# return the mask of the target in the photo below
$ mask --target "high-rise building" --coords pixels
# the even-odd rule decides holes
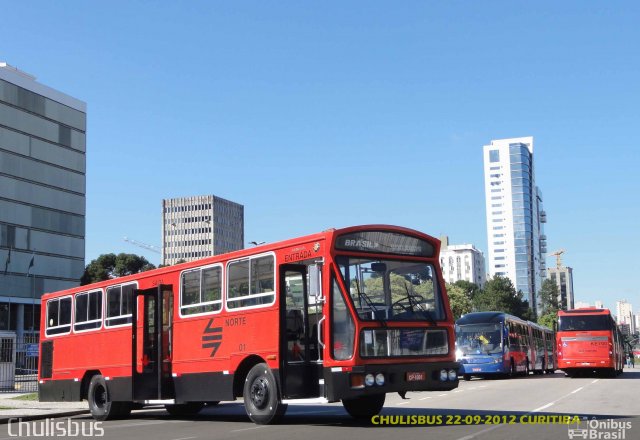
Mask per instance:
[[[616,301],[616,306],[617,322],[619,325],[624,324],[628,325],[631,333],[635,333],[635,322],[632,308],[632,304],[624,300]]]
[[[558,287],[558,302],[561,309],[563,310],[574,309],[573,272],[571,267],[559,266],[561,267],[552,267],[547,269],[547,278],[555,282]]]
[[[84,269],[85,241],[86,104],[77,99],[37,82],[35,77],[4,63],[0,63],[0,330],[14,330],[19,335],[39,329],[39,298],[43,293],[65,289],[78,285]]]
[[[523,292],[533,310],[537,312],[539,307],[537,295],[545,276],[546,237],[543,232],[543,225],[546,221],[546,214],[542,208],[542,193],[536,185],[533,155],[533,137],[528,137],[492,140],[490,144],[484,146],[484,164],[488,251],[488,272],[493,277],[497,275],[508,277],[513,283],[516,289]]]
[[[175,264],[180,260],[189,261],[242,249],[244,245],[244,206],[213,195],[196,196],[176,198],[162,200],[162,264],[169,265]]]
[[[449,245],[448,237],[441,237],[441,243],[440,260],[443,276],[446,282],[451,283],[462,280],[472,282],[483,288],[486,281],[485,262],[483,253],[476,248],[473,244]]]

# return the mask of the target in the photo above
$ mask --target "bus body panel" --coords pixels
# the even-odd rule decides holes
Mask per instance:
[[[338,252],[332,247],[337,234],[370,229],[417,236],[432,243],[435,250],[433,257],[422,258],[400,255],[389,257],[401,261],[426,261],[438,267],[439,241],[416,231],[384,225],[374,225],[335,230],[163,268],[49,294],[42,296],[40,392],[42,401],[62,401],[86,398],[88,383],[95,373],[105,377],[109,393],[114,401],[135,401],[133,374],[142,374],[149,365],[141,341],[143,317],[143,297],[136,297],[137,333],[133,336],[131,323],[112,328],[105,327],[107,305],[106,290],[112,286],[136,283],[138,293],[164,285],[171,293],[170,344],[162,349],[165,357],[158,361],[168,365],[171,384],[170,394],[176,402],[233,400],[242,393],[243,381],[238,382],[256,362],[265,362],[273,372],[280,389],[287,379],[287,351],[284,330],[287,324],[284,308],[284,293],[280,286],[281,268],[319,261],[322,265],[322,298],[316,308],[318,315],[309,314],[308,335],[314,337],[321,359],[309,363],[310,370],[317,370],[316,381],[322,395],[331,401],[369,394],[413,390],[448,390],[457,387],[457,380],[444,381],[438,380],[441,370],[458,369],[453,348],[455,339],[452,317],[441,273],[436,270],[445,316],[436,323],[411,321],[399,323],[363,322],[358,319],[352,304],[347,301],[347,307],[355,320],[354,355],[351,359],[339,360],[333,358],[330,351],[331,331],[331,273],[338,270],[333,261]],[[436,356],[376,358],[362,358],[358,349],[363,328],[435,328],[446,330],[448,353]],[[268,254],[274,256],[273,305],[236,310],[227,308],[227,282],[229,263]],[[100,328],[79,332],[73,331],[74,317],[69,334],[47,335],[47,304],[71,295],[75,308],[76,294],[98,289],[102,291],[102,323]],[[217,265],[221,266],[222,306],[218,312],[181,316],[181,273]],[[362,389],[353,386],[353,375],[365,375],[383,373],[388,379],[384,386]],[[132,340],[135,335],[138,344],[132,349]],[[134,348],[137,358],[132,361]]]

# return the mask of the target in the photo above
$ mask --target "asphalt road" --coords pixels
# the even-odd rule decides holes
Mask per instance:
[[[364,424],[356,422],[347,415],[340,404],[320,405],[290,405],[282,424],[264,426],[252,424],[246,416],[241,402],[223,403],[216,407],[206,408],[196,417],[187,419],[171,418],[161,407],[134,411],[129,419],[96,424],[87,416],[34,422],[30,422],[39,434],[49,424],[49,434],[61,434],[60,428],[80,429],[80,437],[88,437],[92,428],[94,436],[102,431],[105,439],[191,440],[196,439],[245,439],[276,440],[300,438],[306,440],[321,440],[347,438],[388,439],[392,438],[461,440],[482,439],[568,439],[570,433],[575,438],[621,438],[627,440],[640,439],[640,368],[625,370],[624,374],[616,378],[567,378],[560,372],[552,375],[523,377],[505,380],[474,380],[461,383],[459,388],[451,392],[419,392],[407,394],[408,400],[403,400],[396,394],[388,395],[381,415],[391,417],[376,419],[389,424]],[[0,432],[0,440],[14,438],[19,431],[14,424],[10,435],[5,424]],[[564,424],[551,423],[562,416],[581,423]],[[27,438],[24,425],[22,438]],[[63,423],[54,429],[53,423]]]

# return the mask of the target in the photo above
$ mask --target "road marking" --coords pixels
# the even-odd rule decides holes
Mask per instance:
[[[584,388],[585,387],[581,387],[571,392],[570,394],[573,394],[578,392]]]
[[[486,385],[482,385],[478,386],[478,388],[485,388],[488,386]]]
[[[459,439],[456,440],[470,440],[479,436],[480,435],[490,432],[504,425],[501,424],[499,425],[494,425],[489,428],[484,429],[473,434],[459,438]]]
[[[477,388],[478,387],[473,387],[469,388],[469,390],[473,390]]]
[[[596,379],[590,383],[592,383],[592,384],[597,382],[601,379]]]
[[[186,423],[190,422],[185,420],[184,421],[172,420],[159,420],[157,421],[150,421],[138,423],[130,423],[118,425],[105,425],[110,429],[123,428],[141,426],[154,425],[158,424],[171,423]]]
[[[551,403],[545,405],[541,407],[535,409],[531,411],[531,413],[535,413],[536,412],[541,411],[554,405],[555,402],[551,402]]]
[[[197,437],[182,437],[184,438],[172,439],[175,440],[188,440],[196,438]]]
[[[464,391],[462,390],[458,389],[452,392],[457,393]]]
[[[259,429],[267,427],[266,425],[262,425],[262,426],[253,427],[249,428],[245,428],[236,430],[229,431],[232,432],[240,432],[244,431],[253,430]]]
[[[438,397],[446,396],[448,394],[444,393],[437,396]]]
[[[423,400],[430,399],[433,397],[427,396],[429,397],[425,397],[418,399],[422,401]]]
[[[408,402],[402,402],[395,404],[398,405],[405,405],[411,403],[407,401]]]

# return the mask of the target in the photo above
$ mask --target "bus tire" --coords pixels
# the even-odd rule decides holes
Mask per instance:
[[[204,406],[204,402],[186,402],[188,403],[176,404],[169,404],[165,405],[165,408],[168,413],[173,416],[183,417],[184,416],[192,416],[198,414],[202,410]]]
[[[252,421],[257,424],[268,424],[277,422],[284,414],[286,410],[286,405],[282,404],[280,398],[275,378],[268,366],[264,363],[258,363],[249,372],[245,380],[243,391],[244,404],[247,414]]]
[[[99,421],[112,420],[118,418],[126,417],[131,411],[131,402],[117,402],[111,401],[105,379],[102,375],[94,375],[91,379],[88,389],[88,401],[89,409],[93,418]]]
[[[342,402],[345,409],[353,418],[360,419],[369,419],[380,412],[384,405],[386,394],[377,394],[362,396],[352,399],[343,399]]]

